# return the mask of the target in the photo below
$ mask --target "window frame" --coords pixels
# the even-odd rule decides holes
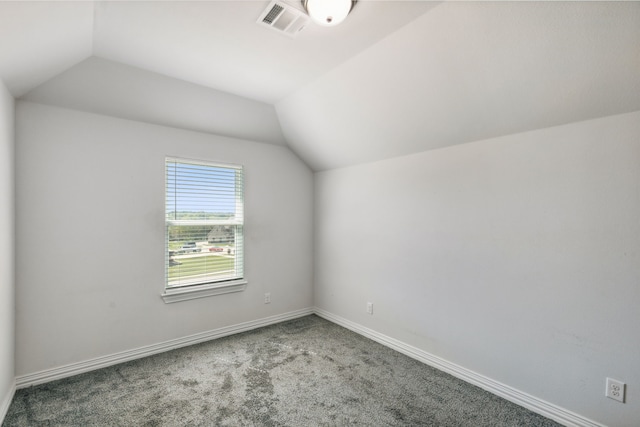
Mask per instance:
[[[245,181],[244,172],[244,166],[235,164],[206,161],[173,156],[166,156],[164,162],[164,216],[165,239],[164,250],[164,291],[161,296],[165,303],[169,303],[212,296],[236,292],[244,291],[248,283],[244,274],[244,185]],[[240,203],[242,215],[239,220],[235,217],[232,224],[227,220],[171,220],[167,217],[168,201],[168,192],[167,188],[169,163],[179,163],[239,170],[241,172],[240,195],[235,194],[236,204]],[[234,233],[235,257],[240,256],[241,271],[238,276],[230,279],[208,280],[201,282],[188,283],[176,286],[169,286],[168,270],[169,254],[169,229],[171,225],[233,225],[235,229]],[[239,265],[237,257],[235,268]],[[238,226],[241,231],[238,237]],[[237,249],[240,244],[240,250]]]

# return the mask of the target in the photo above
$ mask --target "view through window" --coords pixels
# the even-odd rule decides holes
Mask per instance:
[[[166,158],[166,288],[172,288],[221,282],[243,278],[243,170],[241,166],[217,164],[172,158]]]

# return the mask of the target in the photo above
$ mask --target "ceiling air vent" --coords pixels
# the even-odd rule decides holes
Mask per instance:
[[[292,37],[296,37],[301,30],[306,26],[309,21],[309,17],[304,11],[300,10],[293,6],[282,1],[272,1],[260,16],[256,22],[261,25],[268,27],[279,33]]]

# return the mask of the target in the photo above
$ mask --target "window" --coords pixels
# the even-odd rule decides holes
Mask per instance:
[[[172,158],[166,158],[166,196],[165,219],[166,230],[165,261],[166,284],[163,298],[169,302],[243,290],[246,285],[243,273],[243,170],[241,166],[216,164]]]

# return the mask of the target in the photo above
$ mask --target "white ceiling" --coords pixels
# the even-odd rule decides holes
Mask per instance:
[[[273,103],[320,76],[421,14],[436,3],[423,2],[365,1],[360,3],[346,25],[330,28],[310,24],[293,39],[258,25],[256,21],[270,1],[236,1],[230,2],[221,1],[179,2],[105,2],[97,4],[94,40],[95,55],[257,100]],[[299,2],[291,0],[298,7]]]
[[[337,67],[276,105],[284,135],[290,146],[316,170],[326,169],[389,158],[442,147],[611,115],[640,110],[640,2],[447,2],[436,7],[355,57]]]
[[[0,1],[0,77],[14,96],[20,96],[52,77],[84,59],[92,55],[93,31],[93,4],[86,2],[82,3],[52,2],[8,2]]]
[[[112,61],[128,65],[138,82],[142,75],[133,67],[252,100],[252,115],[265,107],[276,110],[282,133],[268,125],[274,141],[282,134],[286,143],[316,171],[603,116],[640,110],[640,2],[449,2],[360,0],[344,24],[331,28],[310,24],[293,40],[254,23],[270,1],[222,1],[0,2],[0,78],[17,98],[91,57],[107,59],[76,66],[55,88],[68,88],[73,81],[83,82],[83,70],[89,70],[94,86],[99,64],[115,69]],[[183,126],[206,131],[207,112],[192,120],[180,119]],[[183,90],[193,92],[193,86],[175,84],[171,91]],[[149,121],[175,125],[163,115]],[[46,93],[50,99],[57,92],[50,87],[33,93]],[[214,90],[206,100],[223,98]],[[117,110],[116,100],[108,100],[111,111]],[[250,105],[239,101],[235,105]]]
[[[255,22],[269,4],[270,0],[256,1],[241,0],[215,1],[84,1],[68,2],[0,1],[0,76],[15,96],[20,96],[50,77],[92,55],[130,65],[208,87],[269,103],[274,103],[343,62],[436,5],[436,2],[410,1],[360,1],[348,21],[339,27],[331,28],[310,24],[293,39],[259,25]],[[299,1],[287,0],[299,8]]]
[[[277,114],[273,105],[231,94],[120,63],[93,56],[61,73],[22,96],[21,100],[29,101],[143,122],[266,143],[286,145]]]

